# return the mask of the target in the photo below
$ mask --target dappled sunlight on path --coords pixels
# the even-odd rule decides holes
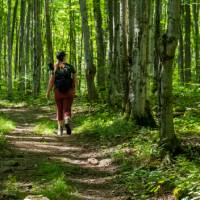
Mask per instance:
[[[11,108],[5,109],[0,109],[0,110],[6,113],[9,118],[16,122],[16,129],[6,136],[9,143],[9,146],[14,154],[16,154],[12,159],[14,163],[8,170],[4,170],[4,176],[9,175],[14,175],[22,173],[21,177],[22,187],[27,195],[32,192],[31,189],[31,181],[28,174],[30,173],[34,174],[34,171],[41,161],[46,161],[54,163],[58,163],[66,167],[64,172],[67,176],[70,182],[77,190],[72,195],[72,199],[111,200],[125,199],[125,197],[120,196],[113,182],[115,178],[118,168],[112,161],[110,154],[113,149],[102,150],[93,148],[94,146],[90,148],[90,144],[86,145],[78,141],[77,135],[58,137],[55,135],[50,136],[42,135],[38,135],[34,133],[34,120],[41,118],[53,118],[54,116],[49,110],[44,108],[41,113],[32,109],[24,108]],[[9,161],[9,157],[3,162]],[[26,187],[29,185],[30,189]]]

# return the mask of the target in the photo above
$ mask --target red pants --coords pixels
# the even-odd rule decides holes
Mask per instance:
[[[69,90],[69,91],[65,93],[60,93],[56,88],[54,92],[56,105],[57,107],[57,120],[61,121],[65,119],[63,118],[67,116],[71,117],[71,109],[74,97],[74,94],[73,90]]]

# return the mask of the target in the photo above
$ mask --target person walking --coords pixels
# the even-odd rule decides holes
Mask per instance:
[[[50,96],[51,90],[54,89],[54,96],[56,104],[57,111],[58,129],[58,136],[62,136],[63,134],[64,129],[66,129],[66,133],[71,136],[72,130],[71,124],[72,106],[73,100],[75,96],[76,86],[76,72],[73,66],[67,63],[67,60],[65,51],[60,51],[56,53],[57,63],[53,65],[51,77],[50,77],[46,95],[47,98],[51,97]]]

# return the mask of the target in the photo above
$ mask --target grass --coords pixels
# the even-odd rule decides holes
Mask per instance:
[[[29,190],[29,194],[40,195],[47,197],[51,200],[62,200],[71,199],[71,193],[74,192],[74,189],[69,183],[62,167],[58,164],[42,161],[43,162],[39,163],[37,168],[35,172],[34,173],[34,177],[31,177],[30,181],[32,186],[30,192]],[[4,187],[3,194],[12,199],[24,199],[24,197],[28,194],[20,186],[21,181],[20,175],[10,175],[7,179],[4,184]]]
[[[7,141],[5,137],[5,134],[8,133],[14,129],[16,125],[13,121],[9,120],[3,113],[0,113],[1,114],[0,119],[0,156],[2,156],[3,155],[7,145]]]
[[[185,150],[171,161],[167,156],[164,160],[160,159],[159,149],[157,145],[159,140],[159,134],[157,130],[145,129],[147,128],[140,129],[132,122],[124,120],[121,116],[119,112],[115,112],[107,106],[98,105],[89,112],[84,111],[81,115],[75,115],[74,122],[77,126],[74,131],[81,136],[81,138],[87,142],[94,143],[96,147],[103,147],[118,146],[112,156],[116,163],[120,164],[120,171],[117,180],[120,188],[125,188],[126,194],[130,194],[130,199],[136,199],[143,200],[150,199],[154,197],[163,197],[173,196],[178,200],[190,200],[194,198],[200,198],[200,175],[200,148],[192,146],[199,143],[182,146]],[[197,102],[200,97],[197,85],[192,88],[180,88],[180,90],[175,88],[174,95],[174,111],[180,111],[182,114],[174,118],[175,127],[176,133],[179,139],[195,136],[199,136],[200,132],[200,102]],[[84,105],[88,108],[84,110],[89,110],[90,106]]]
[[[51,200],[63,200],[68,199],[70,200],[71,196],[71,194],[74,190],[67,180],[67,178],[63,172],[63,170],[61,166],[57,164],[46,162],[42,163],[38,166],[38,174],[41,174],[41,178],[45,183],[45,187],[42,187],[42,189],[40,189],[40,193],[47,197]]]
[[[186,199],[190,200],[196,196],[200,191],[200,182],[199,184],[200,176],[200,167],[199,169],[200,161],[199,156],[195,158],[192,158],[192,160],[188,159],[186,154],[183,154],[176,157],[172,162],[167,160],[160,160],[158,154],[158,150],[156,146],[156,142],[152,140],[152,134],[145,133],[139,135],[134,137],[129,143],[125,144],[119,145],[117,151],[113,153],[113,157],[117,163],[120,163],[121,169],[118,177],[118,181],[125,190],[129,192],[131,199],[150,199],[154,196],[159,196],[171,194],[176,197],[177,200],[182,199]],[[130,151],[124,151],[124,148],[128,148]]]
[[[158,130],[147,129],[145,128],[139,129],[133,122],[125,120],[118,111],[114,111],[106,105],[94,105],[93,108],[87,103],[76,104],[75,108],[78,113],[74,117],[73,121],[76,126],[74,130],[75,134],[80,138],[79,142],[87,143],[96,148],[104,148],[114,146],[117,148],[112,155],[113,159],[120,167],[117,178],[117,183],[130,197],[130,199],[146,200],[151,198],[172,195],[178,200],[191,200],[200,196],[200,152],[198,140],[195,144],[183,145],[184,151],[171,160],[167,156],[161,161],[158,146],[159,135]],[[200,131],[200,117],[199,104],[200,94],[197,86],[190,88],[175,87],[174,94],[174,111],[180,111],[182,114],[174,118],[175,128],[178,137],[181,140],[188,137],[195,136],[199,137]],[[66,171],[60,165],[53,163],[45,162],[38,166],[37,172],[40,179],[36,185],[37,191],[52,199],[70,199],[70,194],[73,190],[66,177]],[[35,132],[39,134],[51,134],[55,131],[56,123],[49,120],[39,120],[35,127]],[[42,189],[39,185],[43,185]],[[3,124],[6,124],[4,120]]]
[[[34,132],[37,134],[42,135],[50,135],[54,134],[54,133],[56,129],[56,122],[48,119],[43,119],[39,121],[38,121],[35,126],[34,128]]]
[[[14,122],[10,120],[2,113],[0,113],[1,114],[0,119],[0,132],[1,134],[5,134],[13,130],[15,127],[16,126]]]
[[[0,107],[14,107],[15,108],[19,107],[23,107],[27,105],[26,102],[24,102],[18,101],[20,102],[5,100],[7,99],[2,100],[1,98],[0,103]]]
[[[74,117],[73,119],[74,123],[76,126],[74,130],[75,133],[80,135],[80,136],[83,141],[86,140],[85,142],[96,143],[97,146],[106,146],[115,145],[119,143],[119,141],[125,140],[123,141],[125,141],[132,137],[132,133],[134,129],[134,124],[135,123],[126,121],[120,114],[120,113],[115,112],[105,105],[99,105],[94,107],[96,109],[89,112],[84,112],[84,113]]]
[[[182,113],[180,116],[175,118],[174,120],[175,126],[175,128],[177,132],[180,136],[185,135],[199,135],[200,133],[200,86],[197,84],[191,84],[187,87],[183,87],[179,86],[174,87],[174,98],[175,96],[174,105],[174,111],[178,111]]]

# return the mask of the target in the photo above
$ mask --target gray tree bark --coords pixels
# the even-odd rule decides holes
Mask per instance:
[[[8,7],[7,24],[7,41],[8,49],[7,47],[8,51],[7,53],[8,71],[8,97],[11,98],[12,96],[12,51],[11,34],[11,0],[9,0],[7,1]]]
[[[40,0],[34,0],[34,53],[34,60],[33,77],[33,92],[34,96],[37,96],[39,94],[40,90],[40,86],[41,70],[41,54],[42,50],[41,45],[42,40],[41,39],[41,33],[40,14]]]
[[[127,114],[126,112],[128,105],[129,99],[129,87],[128,74],[129,70],[128,57],[128,0],[121,0],[121,10],[120,8],[121,14],[121,47],[120,51],[121,56],[120,59],[121,73],[120,73],[122,76],[122,111]]]
[[[161,78],[161,89],[160,93],[161,107],[161,114],[160,118],[161,122],[160,133],[160,143],[163,148],[174,153],[178,148],[179,144],[175,134],[174,127],[173,119],[172,98],[172,83],[173,63],[176,49],[179,36],[180,11],[180,7],[181,3],[180,0],[169,0],[168,3],[168,23],[166,33],[163,35],[161,45],[161,64],[162,62],[160,78]]]
[[[28,6],[26,18],[26,28],[25,45],[26,52],[25,55],[25,64],[26,78],[25,82],[26,94],[28,94],[31,88],[31,84],[30,75],[31,74],[30,67],[30,27],[31,13],[33,6],[32,7],[32,2],[30,1],[27,2]]]
[[[101,11],[100,0],[93,0],[94,11],[94,15],[96,32],[96,37],[97,55],[97,86],[99,90],[100,91],[105,89],[105,54],[104,37],[102,25],[102,16]]]
[[[184,50],[185,54],[184,56],[185,60],[185,82],[187,83],[191,81],[191,19],[190,4],[190,0],[186,0],[185,5],[185,52]]]
[[[148,70],[147,70],[149,55],[149,22],[150,13],[152,2],[148,0],[148,4],[145,0],[137,0],[136,3],[136,13],[134,34],[134,38],[133,67],[133,72],[132,76],[133,82],[133,90],[134,98],[132,102],[132,109],[133,109],[132,113],[133,117],[139,125],[146,126],[155,126],[155,122],[152,116],[150,109],[149,102],[148,104],[147,88]]]
[[[194,31],[195,29],[194,33],[194,37],[195,53],[195,57],[196,69],[195,67],[196,73],[196,80],[199,84],[200,82],[200,43],[199,26],[199,17],[200,3],[199,5],[198,0],[193,0],[193,9]]]
[[[178,63],[179,75],[181,84],[184,84],[185,80],[184,67],[184,50],[183,37],[183,33],[182,18],[184,13],[183,6],[181,6],[181,14],[179,26],[179,52]]]
[[[47,57],[47,63],[52,63],[52,64],[54,63],[53,54],[52,36],[51,23],[50,19],[49,6],[49,0],[45,0],[45,12],[46,24],[45,28],[46,26],[46,41]]]
[[[25,93],[25,50],[24,46],[25,42],[24,43],[25,29],[25,14],[26,6],[26,2],[25,0],[21,0],[20,18],[20,28],[19,45],[19,90],[21,91],[22,97]]]
[[[88,97],[90,101],[92,101],[96,100],[97,96],[96,90],[94,82],[94,78],[96,73],[96,69],[94,65],[93,60],[91,48],[90,41],[90,30],[88,24],[88,13],[86,4],[86,0],[79,0],[80,4],[80,8],[82,20],[82,26],[84,42],[85,61],[86,67],[86,77],[87,81]]]
[[[162,12],[162,0],[156,0],[155,3],[155,30],[154,39],[154,52],[155,50],[154,57],[154,79],[153,92],[154,92],[158,91],[160,86],[159,85],[160,62],[159,59],[159,49],[158,38],[160,38],[161,26],[160,24]]]

